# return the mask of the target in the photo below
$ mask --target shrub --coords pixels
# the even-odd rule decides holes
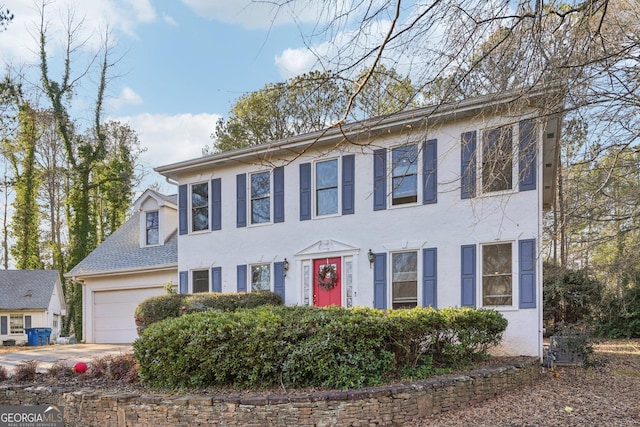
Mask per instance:
[[[37,373],[38,362],[33,360],[29,361],[23,361],[16,365],[14,372],[13,378],[17,381],[21,382],[26,381],[31,381],[36,379]]]
[[[74,376],[74,371],[72,367],[68,366],[62,361],[55,362],[49,369],[48,374],[49,376],[56,379],[61,379],[68,378]]]
[[[420,308],[385,312],[367,308],[344,309],[335,307],[324,308],[306,307],[262,306],[252,309],[240,309],[230,312],[208,310],[158,322],[150,326],[134,344],[135,356],[139,363],[139,376],[150,385],[160,387],[183,387],[234,386],[251,388],[273,386],[348,388],[379,384],[385,377],[401,372],[407,375],[425,375],[432,371],[432,361],[437,361],[445,367],[483,354],[489,346],[498,343],[506,327],[506,321],[499,313],[492,310],[454,309],[437,310]]]
[[[135,314],[135,321],[137,326],[138,334],[141,335],[145,328],[154,323],[170,318],[178,317],[184,314],[209,310],[228,311],[234,311],[240,308],[252,308],[264,305],[282,305],[282,300],[280,296],[272,292],[263,291],[261,292],[239,293],[208,293],[186,294],[169,294],[148,298],[136,307]]]

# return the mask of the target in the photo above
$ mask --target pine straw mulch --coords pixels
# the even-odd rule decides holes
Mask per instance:
[[[461,409],[443,413],[416,421],[411,427],[484,426],[493,427],[538,426],[640,426],[640,340],[607,340],[595,345],[595,351],[592,358],[595,366],[587,368],[579,367],[555,367],[553,371],[545,368],[541,380],[537,383],[512,393],[508,393],[478,404]]]

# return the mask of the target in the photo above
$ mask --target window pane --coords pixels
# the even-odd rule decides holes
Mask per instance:
[[[193,271],[193,293],[209,292],[209,277],[208,270],[202,270],[198,271]]]
[[[152,212],[146,212],[146,245],[155,245],[159,243],[159,234],[158,230],[159,222],[159,216],[157,211]]]
[[[157,228],[147,229],[146,240],[146,244],[149,245],[155,245],[159,244],[159,233]]]
[[[338,163],[336,159],[332,160],[316,163],[316,185],[318,189],[322,189],[334,187],[338,187]]]
[[[251,286],[252,291],[270,290],[270,264],[263,264],[261,265],[257,265],[251,266],[252,281]]]
[[[192,230],[195,231],[206,230],[208,227],[208,207],[193,209],[192,214]]]
[[[334,214],[338,212],[338,188],[329,188],[331,189],[317,190],[317,215],[320,216],[321,215]]]
[[[512,145],[512,130],[510,126],[499,128],[484,132],[483,150],[482,183],[484,192],[500,191],[507,190],[512,188],[513,152]]]
[[[392,150],[392,205],[408,203],[413,203],[417,201],[417,155],[418,157],[417,145],[410,145],[412,146],[399,147]]]
[[[251,175],[251,220],[252,224],[270,222],[270,172],[262,172]]]
[[[208,217],[208,183],[199,183],[191,186],[191,191],[192,227],[192,231],[199,231],[208,229],[209,218]]]
[[[484,245],[482,248],[483,257],[482,262],[483,273],[482,286],[482,301],[483,305],[495,306],[504,305],[512,305],[512,246],[510,242],[506,244]]]
[[[392,303],[394,309],[401,308],[409,308],[417,306],[417,252],[406,252],[404,253],[396,253],[392,255]]]
[[[208,205],[208,183],[201,183],[192,185],[192,207],[199,207]]]
[[[23,316],[22,314],[16,315],[11,313],[10,318],[10,333],[13,334],[20,334],[24,333]]]
[[[270,201],[269,197],[264,199],[260,199],[252,200],[252,215],[251,220],[253,224],[269,222],[270,218]]]

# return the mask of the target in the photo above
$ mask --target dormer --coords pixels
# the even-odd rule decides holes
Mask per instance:
[[[135,211],[139,213],[139,241],[140,247],[148,247],[164,245],[169,238],[177,229],[177,200],[175,195],[167,196],[150,189],[148,189],[138,198],[134,204]]]

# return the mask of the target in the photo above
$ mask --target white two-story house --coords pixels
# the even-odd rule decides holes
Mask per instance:
[[[562,118],[544,107],[545,92],[533,94],[504,93],[431,108],[417,109],[242,149],[207,156],[155,168],[157,172],[178,183],[178,258],[179,292],[188,293],[211,291],[232,292],[277,291],[288,305],[313,305],[364,306],[391,309],[419,306],[485,307],[498,310],[510,321],[501,349],[504,354],[542,355],[542,290],[541,229],[543,211],[552,204],[556,155]]]

